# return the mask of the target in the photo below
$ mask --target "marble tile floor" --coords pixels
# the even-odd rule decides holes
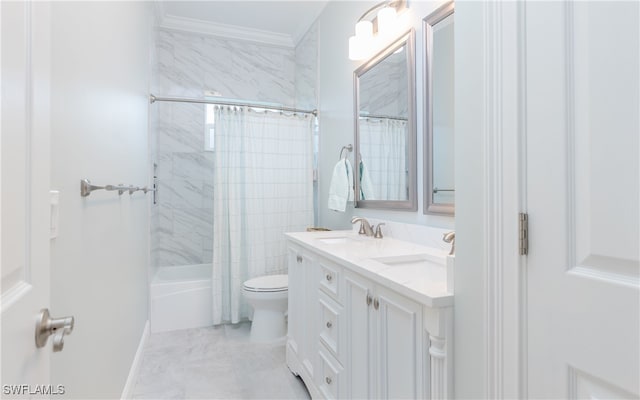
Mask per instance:
[[[285,344],[257,344],[249,342],[250,323],[236,324],[151,334],[144,349],[143,359],[133,393],[133,399],[309,399],[310,396],[302,381],[291,373],[285,363]]]

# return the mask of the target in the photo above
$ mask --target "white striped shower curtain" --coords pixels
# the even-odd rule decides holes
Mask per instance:
[[[312,138],[314,117],[308,114],[293,115],[238,107],[218,106],[215,113],[215,145],[213,264],[212,286],[213,296],[213,324],[236,323],[248,317],[250,308],[242,296],[242,285],[245,280],[261,275],[287,273],[284,232],[301,231],[313,224],[313,155]]]

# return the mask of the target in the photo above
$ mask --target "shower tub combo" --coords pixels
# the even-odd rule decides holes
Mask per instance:
[[[150,287],[150,326],[153,333],[159,332],[208,326],[212,326],[212,299],[211,278],[212,264],[199,264],[193,265],[160,267],[152,280]]]

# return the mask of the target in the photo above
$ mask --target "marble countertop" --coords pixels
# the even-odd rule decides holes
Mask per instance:
[[[350,229],[345,231],[311,232],[301,232],[287,233],[286,236],[296,244],[315,252],[381,285],[389,288],[429,307],[447,307],[453,305],[453,294],[448,292],[447,277],[453,275],[447,273],[447,253],[441,250],[387,237],[379,239],[358,234]]]

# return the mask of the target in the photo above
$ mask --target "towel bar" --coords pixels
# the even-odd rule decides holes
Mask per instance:
[[[453,192],[456,190],[454,189],[440,189],[434,186],[433,191],[434,194],[440,192]]]
[[[353,146],[352,144],[348,144],[348,145],[342,147],[340,152],[339,159],[339,160],[342,159],[342,156],[345,149],[349,152],[352,152],[353,150]]]
[[[90,195],[92,191],[96,190],[117,191],[120,196],[125,192],[129,192],[130,195],[137,191],[141,191],[145,193],[150,192],[150,191],[155,193],[156,189],[147,187],[140,187],[129,185],[130,186],[120,185],[106,185],[102,186],[94,185],[87,179],[82,179],[80,186],[81,196],[86,197]]]

